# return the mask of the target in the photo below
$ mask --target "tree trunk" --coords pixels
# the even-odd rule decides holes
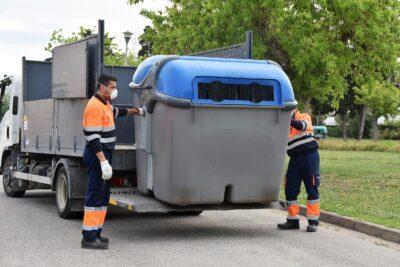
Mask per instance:
[[[303,111],[301,112],[305,113],[309,113],[310,115],[311,111],[311,97],[308,97],[304,99],[303,106]]]
[[[348,116],[347,111],[346,113],[341,115],[341,119],[342,123],[341,125],[342,131],[342,136],[343,140],[347,141],[347,126]]]
[[[373,132],[372,131],[373,135],[373,141],[375,141],[376,142],[379,138],[379,130],[378,125],[377,118],[374,118],[372,122]]]
[[[366,105],[362,105],[360,108],[359,113],[359,121],[358,138],[356,139],[361,140],[362,140],[363,136],[364,129],[365,125],[365,120],[367,107]]]

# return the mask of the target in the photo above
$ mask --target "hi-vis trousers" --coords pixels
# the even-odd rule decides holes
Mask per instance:
[[[86,147],[84,151],[83,158],[85,164],[87,168],[87,185],[85,197],[84,215],[82,232],[83,238],[87,241],[93,241],[99,237],[101,233],[105,219],[108,204],[110,196],[110,180],[106,181],[102,179],[102,173],[99,160],[94,152],[90,148]],[[112,156],[112,152],[108,150],[104,149],[103,152],[106,158],[111,165]]]
[[[288,213],[287,220],[299,220],[299,205],[297,200],[298,194],[299,196],[302,181],[303,181],[307,192],[307,217],[310,223],[318,223],[320,212],[320,206],[318,188],[320,181],[320,169],[319,167],[320,163],[318,151],[314,150],[305,154],[290,157],[289,165],[286,176],[285,192],[288,208]]]

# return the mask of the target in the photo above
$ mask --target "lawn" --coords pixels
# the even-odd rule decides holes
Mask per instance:
[[[320,150],[321,162],[321,184],[320,189],[321,209],[339,214],[374,223],[400,229],[400,153],[360,151],[336,151]],[[299,199],[302,204],[306,204],[306,197],[304,185]],[[283,189],[281,195],[284,200]]]

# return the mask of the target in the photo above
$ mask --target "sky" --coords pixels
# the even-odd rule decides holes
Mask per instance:
[[[22,57],[24,56],[30,60],[44,60],[45,58],[52,57],[50,53],[44,50],[50,38],[52,32],[57,29],[63,29],[64,36],[68,36],[73,32],[79,32],[79,26],[91,27],[96,26],[98,19],[105,19],[105,31],[109,32],[121,49],[125,50],[125,43],[122,32],[127,31],[134,33],[129,49],[137,52],[139,48],[137,37],[142,33],[145,26],[151,24],[149,20],[141,16],[139,13],[142,8],[153,10],[163,10],[169,0],[145,0],[143,4],[132,6],[128,5],[126,0],[37,0],[33,1],[25,0],[0,0],[0,77],[6,74],[11,75],[20,72]]]

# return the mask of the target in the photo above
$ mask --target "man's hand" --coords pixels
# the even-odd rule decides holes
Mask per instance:
[[[112,173],[112,168],[108,161],[106,160],[100,162],[101,166],[102,174],[102,178],[103,180],[107,180],[111,179],[113,172]]]
[[[129,114],[133,114],[137,115],[144,116],[145,112],[146,111],[142,108],[130,108],[132,109],[127,109],[128,113]]]

